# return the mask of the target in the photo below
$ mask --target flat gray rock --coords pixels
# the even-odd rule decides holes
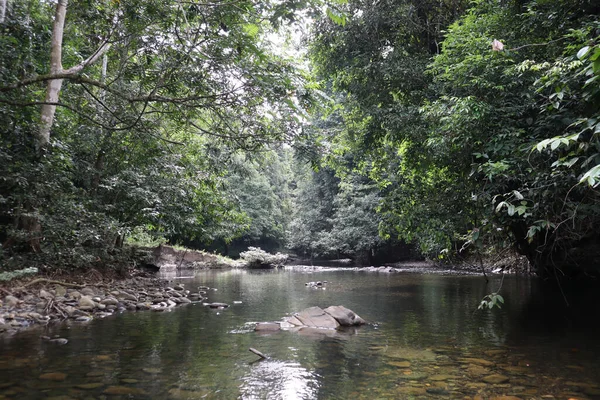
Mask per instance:
[[[299,319],[294,316],[290,317],[283,319],[287,322],[295,326],[303,326],[303,324]]]
[[[262,322],[256,324],[255,331],[269,332],[274,331],[279,331],[280,329],[280,325],[279,323],[269,322]]]
[[[327,314],[324,310],[319,307],[311,307],[304,310],[295,316],[302,324],[308,327],[334,329],[338,328],[339,324],[331,315]]]

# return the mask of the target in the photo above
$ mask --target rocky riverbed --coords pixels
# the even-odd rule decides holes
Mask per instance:
[[[5,297],[0,298],[0,335],[11,335],[21,330],[35,325],[56,323],[65,320],[71,320],[79,322],[86,322],[96,318],[103,318],[123,311],[143,311],[150,310],[158,312],[168,311],[175,307],[205,300],[209,287],[187,288],[183,285],[149,277],[134,277],[128,279],[90,284],[81,284],[43,279],[36,279],[14,288],[1,290]]]

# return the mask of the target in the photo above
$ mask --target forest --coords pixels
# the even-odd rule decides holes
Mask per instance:
[[[600,268],[600,4],[594,0],[287,0],[283,1],[221,0],[0,0],[0,264],[3,272],[31,267],[80,271],[116,265],[126,259],[128,245],[170,243],[236,256],[249,246],[292,253],[305,258],[354,259],[368,264],[394,256],[395,252],[451,263],[460,258],[515,251],[526,257],[538,275],[586,273]]]

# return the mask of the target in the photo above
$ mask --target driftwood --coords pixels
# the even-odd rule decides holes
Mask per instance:
[[[52,280],[44,278],[40,278],[31,281],[21,287],[20,289],[23,289],[29,286],[36,285],[34,284],[41,283],[58,284],[67,287],[78,288],[80,289],[86,287],[86,285],[84,285],[69,283],[61,281]]]
[[[249,348],[249,351],[257,355],[263,359],[267,359],[268,357],[261,352],[253,348]]]

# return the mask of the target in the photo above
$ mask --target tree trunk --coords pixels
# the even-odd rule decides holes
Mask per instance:
[[[101,178],[102,172],[104,168],[105,156],[104,142],[106,141],[106,135],[103,128],[101,126],[100,131],[100,135],[103,139],[94,165],[94,175],[92,181],[92,188],[94,191],[98,188]],[[107,72],[108,58],[105,53],[103,56],[102,66],[101,83],[105,83]],[[98,113],[102,118],[104,115],[104,109],[100,103],[98,109]],[[104,104],[105,94],[105,90],[102,90],[100,94],[100,101]]]
[[[6,250],[16,245],[20,247],[25,242],[28,246],[27,251],[32,251],[36,253],[41,253],[41,245],[40,243],[42,238],[41,225],[37,217],[25,214],[19,214],[15,219],[15,228],[18,230],[27,232],[27,235],[24,241],[11,236],[2,244],[2,248]]]
[[[0,24],[4,23],[6,14],[7,4],[8,0],[0,0]]]
[[[42,105],[40,127],[37,133],[36,142],[36,147],[39,152],[48,146],[50,138],[50,131],[54,121],[54,117],[59,96],[63,80],[61,79],[48,80],[45,103],[55,103]],[[53,28],[51,45],[50,68],[50,74],[58,74],[62,72],[62,48],[63,36],[68,0],[59,0],[57,3]]]

